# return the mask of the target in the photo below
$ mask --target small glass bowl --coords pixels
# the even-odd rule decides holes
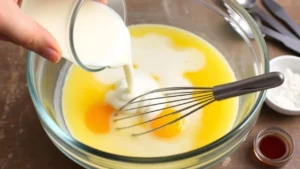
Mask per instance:
[[[269,166],[276,167],[280,167],[286,164],[292,157],[294,153],[295,147],[293,138],[285,131],[279,128],[275,127],[270,127],[272,128],[268,128],[261,131],[259,133],[256,137],[253,144],[254,144],[254,151],[255,155],[258,159],[260,161],[265,164]],[[286,147],[286,153],[281,157],[277,159],[271,159],[267,157],[261,152],[260,147],[261,140],[267,136],[271,136],[269,135],[277,137],[283,141]]]

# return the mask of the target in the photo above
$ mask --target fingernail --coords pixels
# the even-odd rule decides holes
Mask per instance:
[[[42,52],[42,56],[49,60],[50,61],[55,63],[59,62],[60,58],[60,56],[56,51],[51,48],[47,48]]]

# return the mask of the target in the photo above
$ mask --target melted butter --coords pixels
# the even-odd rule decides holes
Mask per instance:
[[[125,155],[140,156],[155,156],[168,155],[185,152],[197,148],[204,146],[218,139],[227,133],[231,129],[236,117],[238,99],[236,98],[214,103],[204,108],[201,113],[201,116],[197,116],[200,125],[194,128],[195,136],[186,139],[192,148],[185,149],[180,146],[185,135],[181,135],[172,140],[159,140],[159,138],[147,135],[144,138],[148,140],[134,140],[113,142],[113,140],[127,138],[128,135],[119,134],[112,131],[106,135],[100,135],[89,130],[84,121],[86,112],[92,104],[105,103],[105,94],[114,87],[111,85],[107,85],[95,79],[92,73],[85,72],[76,66],[72,66],[65,83],[63,97],[63,110],[67,124],[73,136],[82,142],[103,151],[107,151],[113,153]],[[191,72],[185,72],[183,76],[194,86],[210,87],[219,84],[230,82],[235,80],[234,74],[225,60],[218,51],[205,41],[198,37],[185,31],[181,31],[170,27],[155,25],[138,25],[129,28],[132,37],[137,38],[150,34],[162,35],[171,39],[173,43],[173,47],[177,49],[194,48],[200,51],[205,58],[205,65],[199,70]],[[155,151],[160,147],[165,147],[165,151]],[[135,69],[141,67],[133,61]],[[157,75],[152,75],[154,79],[159,80]],[[123,148],[125,144],[128,148]]]

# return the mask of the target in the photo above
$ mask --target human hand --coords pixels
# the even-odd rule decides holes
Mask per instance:
[[[61,50],[58,44],[53,36],[44,28],[37,23],[32,20],[21,11],[20,7],[22,0],[0,0],[0,40],[3,40],[12,42],[37,53],[50,61],[56,63],[61,59]],[[107,4],[107,0],[96,0],[98,1]]]

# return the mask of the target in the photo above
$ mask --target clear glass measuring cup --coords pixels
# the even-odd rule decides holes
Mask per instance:
[[[26,0],[22,4],[22,10],[34,20],[47,29],[56,39],[62,50],[62,57],[78,65],[82,68],[88,71],[93,72],[100,71],[106,68],[108,66],[102,66],[88,65],[83,63],[76,49],[74,41],[74,32],[76,20],[79,13],[83,5],[86,0],[64,0],[59,2],[59,4],[50,0]],[[109,0],[107,5],[111,8],[126,22],[125,17],[126,19],[125,2],[122,0]],[[100,49],[99,53],[102,51]]]

